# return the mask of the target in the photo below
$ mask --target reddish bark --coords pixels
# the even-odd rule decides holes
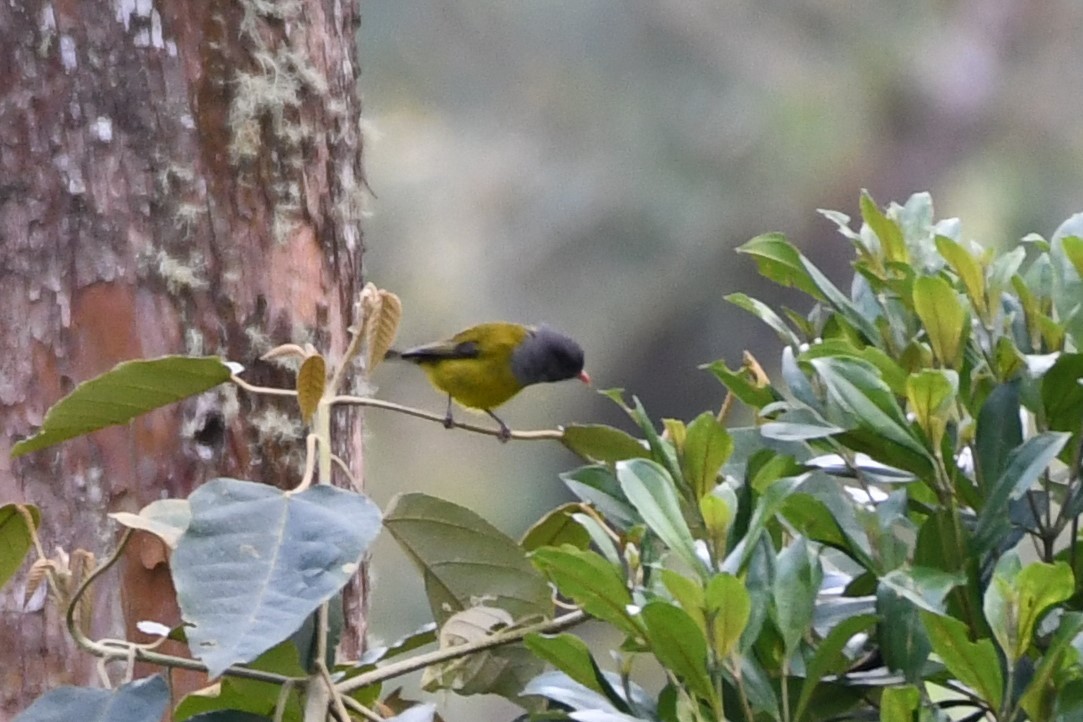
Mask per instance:
[[[32,502],[43,509],[41,535],[47,550],[85,548],[101,557],[113,547],[116,531],[107,512],[136,509],[162,496],[183,497],[209,477],[229,475],[285,486],[293,484],[295,470],[280,452],[292,445],[253,421],[274,405],[292,414],[289,404],[242,399],[239,414],[219,392],[141,417],[128,428],[114,428],[12,461],[11,443],[33,431],[47,407],[77,384],[126,359],[176,353],[221,354],[246,364],[254,381],[288,383],[289,378],[254,360],[273,343],[309,340],[332,355],[343,348],[360,279],[362,170],[355,37],[358,20],[354,4],[315,0],[222,3],[211,0],[158,0],[154,3],[26,2],[0,4],[0,369],[0,501]],[[0,589],[0,720],[9,718],[42,692],[63,682],[92,683],[94,659],[72,648],[51,603],[24,608],[20,583]],[[138,619],[178,622],[162,547],[145,537],[133,544],[118,572],[97,587],[93,628],[96,635],[132,636]],[[363,632],[358,598],[352,601],[347,649],[356,652]],[[358,419],[342,417],[343,439],[359,440]],[[359,444],[340,450],[361,478]]]

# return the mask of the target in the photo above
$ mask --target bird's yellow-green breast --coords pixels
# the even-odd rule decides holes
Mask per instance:
[[[483,324],[466,329],[447,340],[405,351],[402,356],[419,364],[434,386],[448,394],[458,403],[469,408],[487,410],[503,405],[526,385],[518,379],[513,369],[512,355],[531,331],[526,327],[518,324],[497,322]]]

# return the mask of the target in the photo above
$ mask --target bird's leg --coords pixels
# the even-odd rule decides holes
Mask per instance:
[[[452,398],[449,393],[446,415],[443,423],[446,429],[450,429],[454,426],[454,422],[452,410]]]
[[[490,410],[486,410],[486,413],[494,419],[499,424],[500,428],[498,438],[502,443],[506,443],[511,437],[511,431],[507,425],[497,416]]]

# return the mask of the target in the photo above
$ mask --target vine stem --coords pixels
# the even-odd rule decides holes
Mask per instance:
[[[343,694],[436,664],[456,659],[489,649],[520,641],[530,634],[537,633],[553,633],[578,625],[590,617],[580,609],[568,614],[552,619],[512,630],[469,643],[458,645],[415,656],[380,667],[374,670],[343,681],[336,685],[336,690]]]
[[[112,554],[82,581],[72,597],[65,612],[65,622],[69,634],[80,647],[93,655],[108,659],[122,659],[132,661],[142,661],[170,668],[179,668],[207,672],[207,667],[196,660],[152,651],[147,646],[129,642],[91,640],[82,630],[77,615],[80,600],[94,582],[118,561],[132,536],[134,531],[128,528]],[[301,681],[305,679],[259,670],[232,666],[223,671],[223,675],[233,676],[279,684]]]

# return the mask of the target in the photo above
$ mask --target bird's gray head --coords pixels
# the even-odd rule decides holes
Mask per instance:
[[[584,371],[584,353],[581,347],[572,339],[545,326],[540,326],[530,330],[529,334],[513,352],[511,360],[512,371],[518,381],[524,386],[545,382],[555,382],[578,377],[585,381],[589,380]]]

